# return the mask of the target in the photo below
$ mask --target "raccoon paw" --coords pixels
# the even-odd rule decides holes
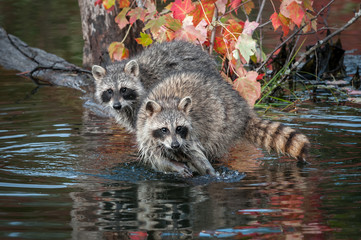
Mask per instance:
[[[179,174],[183,177],[185,178],[189,178],[193,176],[193,174],[190,168],[186,165],[182,163],[174,161],[172,161],[173,170]]]

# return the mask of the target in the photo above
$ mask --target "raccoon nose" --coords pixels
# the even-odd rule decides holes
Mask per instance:
[[[122,106],[121,105],[120,103],[114,103],[113,106],[114,109],[119,110],[120,110]]]
[[[179,142],[177,141],[171,143],[171,148],[174,149],[178,149],[180,146]]]

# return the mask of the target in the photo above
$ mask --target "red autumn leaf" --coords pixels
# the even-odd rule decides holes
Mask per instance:
[[[280,13],[287,18],[290,18],[290,14],[288,9],[287,8],[289,5],[290,4],[296,0],[282,0],[282,2],[280,6]]]
[[[237,21],[233,19],[229,19],[228,22],[227,31],[225,36],[226,40],[231,41],[231,40],[235,40],[236,41],[238,37],[243,31],[244,25],[246,24],[242,21],[238,22]],[[228,33],[231,32],[232,34]]]
[[[195,8],[195,6],[193,5],[191,0],[183,0],[185,1],[180,0],[176,0],[173,4],[171,8],[172,13],[174,18],[183,21],[187,14],[194,10]]]
[[[109,55],[112,60],[116,60],[120,61],[121,60],[129,57],[129,52],[127,48],[125,48],[124,44],[120,42],[112,42],[108,48]]]
[[[226,55],[227,53],[227,47],[225,42],[223,38],[224,37],[216,37],[215,39],[214,46],[214,50],[218,53],[222,55]]]
[[[124,7],[126,8],[123,8],[121,12],[116,16],[115,21],[118,25],[120,29],[123,29],[128,23],[129,25],[128,19],[127,21],[126,15],[128,12],[130,8],[128,7]]]
[[[235,10],[236,14],[241,5],[242,9],[243,8],[247,15],[249,15],[249,14],[254,7],[254,5],[253,1],[249,0],[231,0],[230,5],[230,6],[232,10]]]
[[[237,14],[237,12],[239,7],[242,2],[242,0],[231,0],[230,5],[230,6],[233,11],[234,9]]]
[[[282,22],[281,22],[277,13],[278,12],[274,12],[271,16],[270,19],[272,23],[274,30],[277,30],[281,25],[282,27]]]
[[[284,14],[279,13],[278,15],[280,22],[281,20],[282,26],[282,30],[284,34],[282,35],[284,36],[288,35],[290,28],[290,20],[283,15]]]
[[[200,2],[198,2],[195,6],[195,10],[188,14],[192,16],[193,16],[193,22],[194,26],[198,25],[201,20],[204,19],[206,20],[204,13],[205,12],[209,22],[212,22],[213,15],[215,7],[216,6],[212,3],[205,3],[202,1]]]
[[[130,5],[130,1],[128,0],[117,0],[119,8],[123,8],[131,6]]]
[[[96,3],[95,1],[94,6],[101,5],[103,1],[104,0],[96,0]]]
[[[145,16],[146,18],[147,13],[146,9],[140,8],[141,7],[137,7],[135,8],[130,11],[129,11],[127,15],[130,16],[129,22],[131,23],[129,24],[133,24],[136,20],[140,20],[144,22]]]
[[[287,10],[288,10],[290,14],[289,16],[291,17],[289,17],[299,28],[302,21],[304,14],[305,14],[303,10],[298,3],[294,1],[287,6]]]
[[[206,26],[207,24],[203,19],[195,28],[192,22],[193,18],[192,16],[187,16],[184,20],[181,29],[175,32],[175,39],[178,40],[184,40],[196,43],[199,42],[202,44],[207,40],[207,33]]]

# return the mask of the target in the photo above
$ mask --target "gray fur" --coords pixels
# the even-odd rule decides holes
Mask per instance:
[[[209,162],[222,157],[228,152],[229,147],[244,135],[247,122],[251,114],[251,111],[245,100],[227,83],[221,78],[219,74],[197,71],[198,72],[189,72],[177,73],[170,76],[153,88],[143,102],[138,112],[136,136],[140,151],[141,158],[152,165],[156,169],[164,171],[175,171],[180,173],[185,176],[189,176],[189,171],[185,165],[181,169],[179,165],[172,167],[170,159],[174,160],[178,163],[185,162],[194,166],[199,173],[204,174],[208,173],[213,174],[215,173],[213,168]],[[171,130],[178,126],[185,126],[189,128],[189,133],[186,139],[181,141],[181,148],[182,154],[169,148],[164,140],[155,139],[152,135],[153,130],[166,126]],[[146,111],[146,106],[149,101],[153,101],[161,106],[161,110],[150,116]],[[186,100],[191,98],[191,102]]]
[[[175,171],[186,177],[193,175],[186,165],[192,166],[201,174],[216,174],[210,162],[221,158],[228,153],[229,148],[241,140],[245,140],[263,147],[268,150],[274,150],[286,154],[305,162],[309,142],[306,136],[289,127],[284,126],[280,123],[260,119],[248,105],[246,101],[218,74],[213,74],[209,72],[198,71],[196,72],[181,72],[170,75],[151,90],[140,106],[137,116],[137,127],[136,136],[141,159],[155,168],[162,171]],[[180,137],[176,130],[179,126],[188,128],[188,133],[185,138]],[[167,134],[155,134],[157,129],[168,128]],[[146,109],[148,102],[157,107]],[[178,148],[172,148],[175,142]]]
[[[105,74],[101,75],[101,66],[93,66],[93,75],[96,81],[96,97],[101,104],[116,118],[117,122],[132,132],[134,131],[135,121],[135,114],[138,108],[142,98],[150,88],[171,73],[179,71],[196,71],[200,69],[218,74],[215,61],[205,52],[198,46],[191,43],[179,41],[156,43],[149,47],[133,58],[109,65],[104,70]],[[101,97],[103,92],[110,88],[116,93],[123,87],[135,90],[138,95],[135,100],[127,100],[118,95],[109,102],[103,102]],[[121,106],[120,110],[113,109],[114,101],[119,102]]]

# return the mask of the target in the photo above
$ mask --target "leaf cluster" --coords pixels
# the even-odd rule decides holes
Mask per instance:
[[[262,91],[260,80],[265,75],[253,69],[266,61],[266,56],[263,51],[260,42],[255,36],[260,27],[259,21],[251,21],[249,16],[255,8],[253,0],[200,0],[196,1],[186,0],[176,0],[163,7],[155,0],[136,1],[122,0],[96,0],[95,5],[101,5],[110,12],[116,6],[121,9],[120,13],[114,18],[120,29],[128,27],[128,32],[137,19],[144,23],[143,31],[135,41],[145,47],[155,42],[160,42],[176,40],[186,40],[200,45],[204,48],[209,50],[211,54],[215,53],[221,59],[223,76],[252,106],[261,97]],[[278,13],[274,6],[274,12],[269,18],[274,30],[281,29],[285,37],[296,26],[303,24],[308,25],[302,29],[308,31],[316,28],[316,21],[312,20],[313,15],[312,0],[282,0]],[[125,37],[122,41],[113,43],[109,47],[109,54],[114,61],[129,57],[128,52],[123,43]],[[240,19],[240,15],[245,16],[245,20]]]

